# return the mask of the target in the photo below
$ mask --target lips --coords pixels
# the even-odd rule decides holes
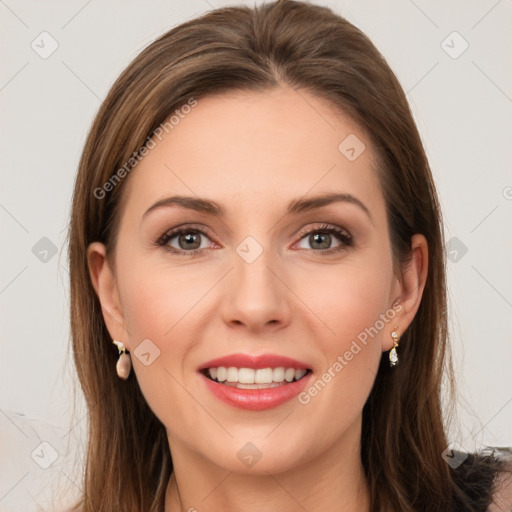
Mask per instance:
[[[239,353],[215,359],[207,362],[200,366],[199,371],[214,367],[225,367],[248,368],[257,369],[281,367],[299,369],[308,369],[308,365],[297,360],[282,356],[270,354],[264,354],[255,356]]]
[[[229,405],[243,409],[260,410],[276,407],[291,399],[302,391],[311,375],[311,371],[305,363],[287,357],[269,354],[254,356],[246,354],[232,354],[232,355],[212,360],[200,366],[199,371],[208,390],[216,397]]]

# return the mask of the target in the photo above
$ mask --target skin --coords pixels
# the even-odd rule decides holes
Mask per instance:
[[[260,511],[265,504],[283,512],[336,510],[359,511],[369,510],[369,494],[359,455],[362,409],[373,384],[382,352],[392,349],[391,331],[404,332],[417,312],[427,273],[427,243],[422,235],[412,237],[412,260],[399,277],[394,273],[384,201],[375,170],[376,156],[369,138],[360,127],[325,101],[305,92],[283,87],[261,92],[232,92],[200,99],[197,106],[142,160],[127,180],[114,267],[105,257],[105,247],[96,241],[89,247],[88,258],[92,281],[102,304],[105,321],[112,338],[123,342],[132,355],[133,368],[147,402],[166,427],[175,470],[168,485],[165,510]],[[398,301],[401,311],[379,331],[307,405],[293,399],[271,410],[245,411],[222,403],[207,390],[197,369],[205,361],[237,352],[279,354],[307,362],[315,382],[344,353],[363,330],[372,325]],[[198,224],[209,233],[199,238],[204,251],[197,257],[170,253],[154,242],[173,227],[188,223]],[[215,200],[227,211],[223,219],[171,205],[156,209],[143,218],[144,212],[160,199],[178,194]],[[299,214],[286,215],[286,206],[291,200],[332,192],[351,194],[363,203],[370,213],[353,203],[339,202]],[[344,244],[333,234],[324,247],[302,231],[317,230],[324,223],[343,228],[351,234],[354,244],[328,256],[321,252]],[[355,134],[367,147],[352,163],[337,148],[349,134]],[[248,235],[257,240],[264,252],[249,264],[235,250]],[[159,357],[146,367],[132,352],[147,338],[161,351]],[[246,467],[236,455],[250,441],[263,455],[253,467]],[[176,237],[167,244],[186,252],[187,244]]]

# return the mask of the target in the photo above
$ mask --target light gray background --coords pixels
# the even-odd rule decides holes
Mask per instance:
[[[0,0],[0,45],[1,170],[0,211],[2,242],[0,249],[1,348],[0,429],[2,440],[0,475],[0,512],[50,510],[49,498],[58,488],[68,499],[79,489],[80,449],[84,443],[85,413],[77,392],[76,411],[72,416],[75,383],[68,355],[68,272],[65,240],[73,183],[80,152],[93,116],[117,75],[143,47],[174,25],[229,2],[218,0],[172,1],[69,1],[65,2]],[[512,173],[512,116],[511,31],[512,7],[511,0],[416,1],[412,0],[316,1],[332,8],[362,29],[385,55],[407,93],[433,169],[445,215],[447,238],[450,242],[449,281],[452,314],[451,325],[459,394],[457,404],[458,422],[453,424],[450,439],[469,451],[484,445],[512,446],[512,314]],[[45,60],[31,47],[32,41],[48,50],[52,41],[40,33],[46,30],[59,45],[55,52]],[[58,254],[40,252],[54,244]],[[463,47],[466,40],[470,47],[457,58],[453,58]]]

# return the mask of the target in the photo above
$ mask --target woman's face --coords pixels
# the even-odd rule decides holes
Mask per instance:
[[[115,276],[106,262],[98,271],[98,289],[110,334],[129,348],[135,373],[148,404],[167,429],[174,462],[194,460],[238,472],[279,472],[333,451],[352,450],[359,442],[362,409],[373,385],[382,351],[392,348],[391,331],[405,329],[403,285],[394,275],[385,204],[375,171],[376,155],[366,134],[347,117],[338,113],[330,104],[303,91],[283,87],[265,92],[239,92],[203,98],[160,139],[127,178],[125,197],[115,257]],[[337,201],[320,201],[315,198],[337,194]],[[101,252],[100,244],[92,244],[89,256]],[[227,380],[222,383],[211,380],[211,375]],[[174,195],[188,198],[173,203]]]

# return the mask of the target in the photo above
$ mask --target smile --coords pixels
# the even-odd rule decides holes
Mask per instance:
[[[231,386],[240,389],[267,389],[287,384],[301,379],[307,374],[308,370],[281,367],[256,369],[250,368],[227,367],[221,366],[205,369],[205,375],[214,381],[227,386]]]
[[[259,411],[276,407],[296,397],[306,386],[312,375],[312,370],[305,364],[297,360],[273,354],[252,355],[248,354],[231,354],[231,355],[215,359],[205,363],[198,369],[201,377],[208,391],[216,398],[224,403],[237,408]]]

